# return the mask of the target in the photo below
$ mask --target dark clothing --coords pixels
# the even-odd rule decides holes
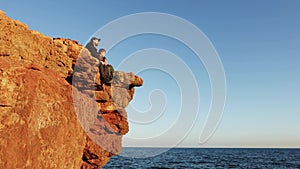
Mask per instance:
[[[89,50],[92,56],[98,59],[98,54],[96,46],[95,48],[92,42],[91,40],[85,47],[86,48]]]
[[[104,60],[103,59],[103,56],[98,55],[99,62],[100,61]]]
[[[113,78],[114,68],[113,69],[112,65],[108,64],[109,65],[101,64],[100,65],[100,79],[102,84],[109,84]]]

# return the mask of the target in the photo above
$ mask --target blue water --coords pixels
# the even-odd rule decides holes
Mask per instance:
[[[201,168],[205,169],[212,168],[220,169],[227,168],[258,169],[300,169],[300,149],[216,149],[204,148],[200,149],[188,148],[175,148],[153,157],[143,158],[132,158],[120,156],[116,156],[112,157],[110,161],[102,168],[123,168],[142,169],[146,168],[152,169],[156,168],[167,169],[187,168],[190,169],[197,168]],[[124,148],[123,151],[129,152],[133,156],[140,156],[142,152],[148,152],[153,149],[147,148]]]

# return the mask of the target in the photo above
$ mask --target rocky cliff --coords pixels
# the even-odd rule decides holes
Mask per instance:
[[[127,73],[116,71],[111,85],[102,85],[99,79],[98,60],[90,56],[89,52],[74,40],[59,38],[51,38],[43,35],[36,31],[29,30],[26,24],[8,18],[4,12],[0,11],[0,168],[20,168],[24,169],[41,168],[99,168],[107,163],[110,157],[120,153],[122,136],[128,132],[127,114],[125,108],[132,99],[135,87],[143,85],[143,80],[132,73]]]

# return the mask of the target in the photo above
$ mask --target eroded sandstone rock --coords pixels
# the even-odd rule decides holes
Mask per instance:
[[[38,32],[29,30],[27,25],[7,17],[4,12],[0,11],[0,135],[0,168],[20,168],[24,169],[39,168],[98,168],[106,164],[110,157],[120,153],[122,149],[121,141],[123,135],[129,131],[125,108],[133,98],[134,87],[143,85],[143,80],[132,73],[127,73],[116,71],[111,85],[102,85],[99,77],[98,60],[91,57],[89,52],[74,40],[59,38],[52,38],[45,36]]]
[[[25,64],[10,58],[0,58],[0,138],[0,168],[78,168],[81,163],[82,151],[85,145],[85,134],[77,118],[72,101],[71,91],[72,87],[62,78],[55,72],[49,69],[39,68],[35,65]],[[82,99],[88,102],[89,98],[88,96],[81,94]]]

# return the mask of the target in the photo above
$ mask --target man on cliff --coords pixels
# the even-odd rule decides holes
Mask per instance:
[[[98,54],[97,50],[96,46],[97,47],[101,39],[100,39],[96,37],[92,37],[91,40],[91,41],[84,47],[88,49],[93,57],[98,58]]]

